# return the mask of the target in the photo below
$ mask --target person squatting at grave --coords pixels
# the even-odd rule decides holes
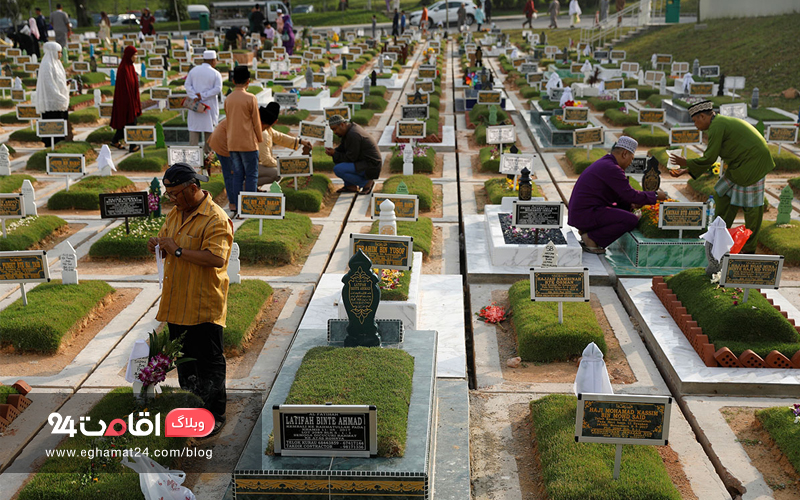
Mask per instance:
[[[36,88],[36,111],[45,119],[55,119],[68,120],[69,96],[66,73],[61,61],[62,46],[56,42],[48,42],[43,45],[44,54],[38,72]],[[50,147],[52,138],[46,137],[41,139],[46,147]],[[57,143],[65,138],[57,137],[52,139]],[[71,134],[67,133],[70,138]]]
[[[198,146],[201,132],[208,134],[213,132],[219,121],[219,110],[218,97],[222,90],[222,76],[215,68],[217,61],[216,51],[206,49],[203,53],[203,64],[196,66],[189,71],[185,81],[186,92],[189,97],[207,106],[205,112],[188,111],[187,126],[189,133],[190,145]]]
[[[259,143],[258,187],[269,184],[279,179],[276,159],[273,155],[272,150],[274,145],[296,150],[302,146],[304,155],[310,154],[312,146],[310,142],[277,131],[273,127],[280,113],[280,105],[276,102],[272,102],[259,108],[262,130],[262,139]]]
[[[688,171],[693,178],[697,178],[711,168],[719,156],[723,161],[726,168],[714,188],[716,205],[715,216],[721,216],[728,228],[732,227],[739,209],[744,212],[745,227],[753,232],[740,253],[755,253],[763,216],[765,176],[775,168],[775,164],[764,137],[749,123],[738,118],[718,115],[713,112],[713,102],[706,100],[689,107],[689,114],[697,129],[706,132],[708,139],[708,145],[702,157],[694,159],[687,159],[675,154],[670,155],[673,162],[683,168],[670,172],[675,176],[679,176]]]
[[[157,236],[148,241],[148,250],[153,254],[158,244],[164,261],[163,289],[156,319],[167,323],[171,340],[184,334],[182,351],[185,357],[195,359],[177,366],[180,387],[197,395],[204,401],[204,407],[214,415],[215,423],[211,436],[218,434],[225,422],[226,400],[226,362],[223,351],[223,332],[226,322],[229,279],[227,269],[233,238],[233,225],[221,207],[216,204],[209,193],[200,188],[200,181],[207,182],[209,177],[196,173],[192,167],[184,163],[176,163],[168,168],[163,177],[165,193],[174,204]]]
[[[324,152],[332,157],[335,164],[334,173],[345,182],[345,186],[337,191],[341,193],[350,192],[358,192],[361,187],[360,194],[370,194],[374,184],[374,180],[379,177],[382,162],[382,158],[377,144],[370,134],[357,124],[347,121],[340,115],[335,115],[330,118],[329,123],[331,130],[342,139],[340,144],[335,149],[326,147]]]
[[[142,114],[140,98],[138,76],[135,70],[134,65],[136,58],[137,50],[134,46],[130,45],[125,48],[123,56],[117,70],[116,83],[114,89],[114,99],[112,105],[112,114],[110,126],[116,130],[110,145],[119,149],[124,149],[120,142],[124,135],[124,130],[126,126],[136,125],[138,117]],[[139,151],[140,145],[130,145],[129,152]]]
[[[663,191],[649,192],[638,191],[632,188],[625,174],[625,170],[633,160],[639,142],[629,136],[622,136],[609,153],[593,163],[582,172],[576,183],[569,201],[568,220],[569,224],[578,229],[582,238],[581,245],[588,253],[603,254],[607,246],[627,232],[636,228],[639,219],[631,210],[644,205],[651,205],[668,197]]]
[[[233,165],[233,180],[231,196],[231,200],[238,200],[238,194],[242,189],[242,184],[244,181],[244,190],[248,192],[255,192],[257,188],[258,174],[258,144],[262,139],[262,129],[258,103],[255,95],[248,93],[247,89],[250,81],[250,72],[248,66],[237,66],[233,72],[235,88],[225,100],[225,108],[227,120],[227,145]]]

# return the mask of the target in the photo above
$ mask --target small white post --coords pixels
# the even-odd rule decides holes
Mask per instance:
[[[31,182],[28,179],[24,180],[21,188],[21,192],[23,196],[23,201],[25,208],[25,212],[27,216],[38,215],[37,208],[35,202],[35,191]]]
[[[563,302],[559,301],[558,304],[558,318],[559,324],[563,324]]]
[[[24,306],[28,306],[28,302],[25,287],[24,283],[20,283],[20,287],[23,303]]]
[[[780,155],[782,148],[781,150],[782,146],[782,143],[778,143],[778,145],[779,145],[777,154]]]
[[[380,204],[379,227],[379,234],[384,235],[396,235],[397,233],[395,207],[394,203],[390,199],[386,199]]]
[[[263,219],[259,219],[259,236],[261,236],[263,232]]]
[[[78,284],[77,255],[71,244],[67,241],[67,249],[60,257],[62,269],[62,284]]]
[[[143,160],[144,156],[144,145],[140,145],[140,156]]]
[[[586,147],[587,154],[586,152],[586,159],[588,160],[590,159],[590,155],[591,147],[592,146],[588,145]]]
[[[71,177],[67,176],[65,178],[66,184],[66,188],[64,189],[68,192],[69,190],[70,178]]]
[[[677,230],[679,231],[679,239],[682,239],[682,235],[683,231],[682,229]]]
[[[743,299],[743,303],[746,303],[748,299],[749,295],[749,288],[745,288],[744,291]]]
[[[621,462],[622,448],[622,444],[617,444],[616,447],[615,457],[615,461],[613,475],[613,480],[618,480],[620,476]]]
[[[6,228],[5,219],[0,219],[0,224],[2,227],[2,232],[3,238],[7,238],[7,230]]]

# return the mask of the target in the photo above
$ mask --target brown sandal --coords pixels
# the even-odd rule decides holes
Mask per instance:
[[[358,187],[354,185],[350,186],[347,186],[343,187],[336,191],[336,193],[358,193]]]
[[[583,241],[580,241],[580,244],[583,250],[584,251],[588,253],[600,255],[605,254],[606,250],[604,248],[600,247],[590,247],[586,245]]]
[[[370,194],[375,184],[375,180],[369,180],[367,184],[363,187],[359,193],[359,194],[363,195],[367,195]]]

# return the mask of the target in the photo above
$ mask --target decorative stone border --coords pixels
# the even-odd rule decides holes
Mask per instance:
[[[18,391],[18,394],[9,394],[7,397],[7,403],[0,405],[0,433],[3,433],[22,412],[32,404],[32,401],[26,397],[31,390],[31,386],[22,380],[18,380],[12,387]]]
[[[709,342],[708,335],[704,335],[701,328],[667,285],[662,276],[652,278],[652,290],[661,301],[699,356],[708,367],[746,368],[761,368],[800,369],[800,350],[790,359],[776,350],[771,351],[765,359],[751,350],[745,350],[738,358],[726,346],[717,350],[714,344]],[[800,333],[800,326],[796,326],[794,320],[788,317],[788,313],[775,304],[773,300],[765,297],[767,301],[787,319]]]

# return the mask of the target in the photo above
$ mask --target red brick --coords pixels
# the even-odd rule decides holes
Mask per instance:
[[[791,359],[792,365],[796,368],[800,368],[800,351],[797,351],[793,356]]]
[[[681,329],[681,331],[685,333],[688,332],[688,324],[692,317],[688,314],[682,314],[679,319],[678,323]]]
[[[21,395],[25,396],[29,393],[30,393],[32,389],[31,386],[24,381],[22,380],[18,380],[13,386]]]
[[[739,360],[742,365],[746,367],[757,368],[766,368],[767,366],[766,362],[761,357],[751,350],[747,349],[739,356]]]
[[[31,405],[32,401],[28,398],[20,394],[12,394],[7,396],[7,403],[15,407],[20,412],[24,411],[28,407]]]
[[[13,406],[9,404],[2,404],[0,407],[0,417],[4,418],[10,423],[14,421],[20,414],[18,410]]]
[[[10,424],[10,422],[4,418],[0,416],[0,433],[3,433],[7,429]]]
[[[707,335],[696,335],[694,341],[693,346],[698,355],[702,356],[702,345],[709,343]]]
[[[765,360],[768,367],[772,368],[776,368],[789,369],[794,368],[792,364],[791,360],[781,353],[773,349],[768,355]]]
[[[687,337],[692,345],[694,341],[695,337],[699,335],[703,335],[702,330],[702,328],[698,327],[693,327],[689,328]]]
[[[715,358],[715,348],[714,344],[705,343],[702,347],[702,353],[701,357],[706,365],[706,366],[711,367],[717,367],[718,364]]]
[[[714,357],[721,367],[742,367],[742,365],[734,354],[727,347],[723,347],[715,353]]]

